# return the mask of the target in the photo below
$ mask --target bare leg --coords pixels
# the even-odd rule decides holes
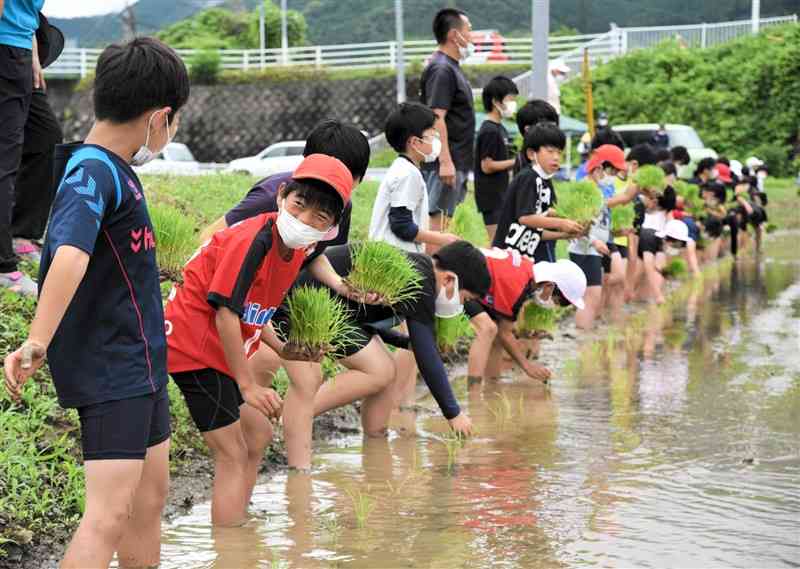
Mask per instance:
[[[470,348],[468,364],[468,375],[475,378],[482,377],[485,373],[494,342],[497,336],[497,326],[488,314],[484,312],[471,319],[471,324],[476,333],[476,337],[473,342]]]
[[[625,294],[624,291],[626,275],[627,261],[617,251],[611,255],[611,269],[606,283],[607,289],[607,305],[612,322],[617,323],[621,320]]]
[[[652,253],[648,252],[644,252],[643,257],[643,263],[646,277],[649,288],[648,298],[654,300],[656,304],[663,304],[665,300],[662,292],[663,278],[656,268],[656,256]]]
[[[585,308],[576,312],[576,326],[583,330],[592,330],[595,319],[600,309],[602,298],[602,286],[588,286],[584,298]]]
[[[148,449],[145,459],[140,481],[133,501],[133,513],[128,521],[118,549],[119,568],[152,567],[157,566],[160,561],[161,529],[161,518],[169,487],[169,455],[170,441],[167,440]]]
[[[290,467],[301,469],[309,469],[311,465],[311,443],[313,427],[314,407],[315,397],[323,382],[323,376],[320,364],[309,362],[285,361],[285,368],[291,380],[285,400],[283,417],[285,442],[287,447],[288,463]]]
[[[249,499],[247,470],[248,466],[248,452],[240,420],[232,424],[202,434],[213,455],[215,471],[214,475],[211,516],[213,525],[224,526],[235,526],[243,524],[246,520]]]
[[[61,563],[61,569],[83,569],[89,567],[107,568],[123,537],[134,502],[136,491],[139,484],[144,466],[144,460],[90,460],[85,462],[86,506],[84,514]]]
[[[492,346],[486,366],[485,377],[489,379],[497,379],[501,374],[505,366],[503,360],[503,356],[505,352],[501,342],[497,337],[493,342]]]

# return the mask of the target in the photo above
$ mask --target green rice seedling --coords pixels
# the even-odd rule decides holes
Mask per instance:
[[[446,448],[448,455],[448,471],[452,471],[458,457],[458,453],[462,447],[464,442],[461,436],[454,433],[450,433],[443,437],[442,441]]]
[[[651,165],[645,165],[638,169],[634,177],[634,183],[643,191],[649,191],[660,195],[664,190],[666,185],[664,172],[659,166]]]
[[[376,505],[371,497],[359,489],[345,490],[352,502],[357,525],[358,529],[362,529],[366,527],[367,521],[369,516],[374,509]]]
[[[532,301],[528,301],[523,307],[518,323],[518,330],[521,336],[526,337],[531,337],[540,334],[552,333],[556,327],[556,319],[557,315],[555,310],[544,308]]]
[[[320,518],[318,524],[320,530],[328,536],[331,542],[337,543],[342,532],[342,527],[335,512],[331,512],[331,513]]]
[[[572,220],[579,223],[588,224],[598,216],[604,203],[601,191],[595,184],[587,180],[583,180],[576,182],[570,182],[558,185],[558,201],[555,208],[555,214],[560,217]]]
[[[771,233],[772,233],[778,229],[778,226],[774,223],[771,223],[771,222],[767,224],[766,229],[766,233],[770,234]]]
[[[435,318],[435,328],[437,343],[441,352],[449,352],[454,350],[460,340],[464,338],[469,338],[474,336],[474,331],[471,326],[468,318],[466,314],[462,314],[449,318]]]
[[[695,218],[702,216],[704,209],[704,204],[697,186],[690,184],[681,180],[677,180],[673,185],[676,195],[682,198],[684,203],[683,207],[685,212]]]
[[[676,278],[684,278],[688,273],[688,266],[685,260],[679,257],[677,257],[669,260],[662,272],[665,276]]]
[[[341,355],[346,347],[352,343],[356,328],[351,322],[347,308],[341,300],[332,297],[328,289],[305,286],[301,286],[293,291],[287,301],[289,313],[289,327],[286,351],[298,359],[309,361],[320,361],[323,355],[330,354],[334,356]]]
[[[636,215],[635,208],[633,203],[629,203],[611,208],[612,216],[612,230],[616,232],[622,231],[628,229],[632,229]]]
[[[196,229],[192,219],[176,208],[165,204],[152,204],[148,208],[155,235],[157,261],[162,275],[166,279],[174,281],[180,281],[182,268],[197,247]],[[148,236],[143,234],[141,244],[146,247]]]
[[[482,218],[473,199],[467,199],[457,206],[454,212],[452,219],[447,227],[447,231],[479,247],[487,247],[489,244],[489,236]]]
[[[351,255],[352,269],[345,282],[356,291],[365,295],[371,293],[377,295],[379,304],[392,305],[413,300],[421,293],[423,278],[405,253],[385,242],[377,241],[368,241],[353,245]]]
[[[288,569],[289,566],[287,561],[281,559],[280,554],[277,549],[273,548],[271,550],[271,556],[270,569]]]

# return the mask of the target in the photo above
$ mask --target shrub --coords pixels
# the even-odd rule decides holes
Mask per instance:
[[[202,50],[193,55],[189,61],[189,70],[190,78],[193,83],[210,85],[218,82],[221,70],[221,57],[218,51],[214,50]]]

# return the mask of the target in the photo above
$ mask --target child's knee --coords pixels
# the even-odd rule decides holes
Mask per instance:
[[[218,446],[212,449],[215,462],[231,466],[246,466],[248,459],[248,449],[243,439],[233,441],[229,444]]]
[[[493,342],[498,333],[498,326],[492,319],[482,319],[475,322],[476,341],[480,341]]]

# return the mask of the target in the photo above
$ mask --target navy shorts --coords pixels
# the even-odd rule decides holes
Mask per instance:
[[[424,170],[422,172],[427,188],[429,200],[429,212],[431,216],[443,212],[450,218],[453,214],[456,206],[464,201],[467,191],[468,171],[457,170],[456,174],[455,187],[444,186],[439,177],[438,169]]]
[[[172,377],[184,396],[190,414],[200,432],[209,432],[232,424],[240,419],[240,406],[245,404],[237,384],[232,378],[223,373],[213,369],[206,368],[184,372],[173,373]]]
[[[144,459],[148,448],[158,445],[168,439],[171,435],[169,401],[166,384],[154,393],[136,397],[94,404],[78,408],[81,427],[81,440],[84,460]]]
[[[570,259],[579,266],[586,276],[587,282],[587,286],[602,286],[603,274],[603,257],[599,255],[585,255],[570,253]]]

